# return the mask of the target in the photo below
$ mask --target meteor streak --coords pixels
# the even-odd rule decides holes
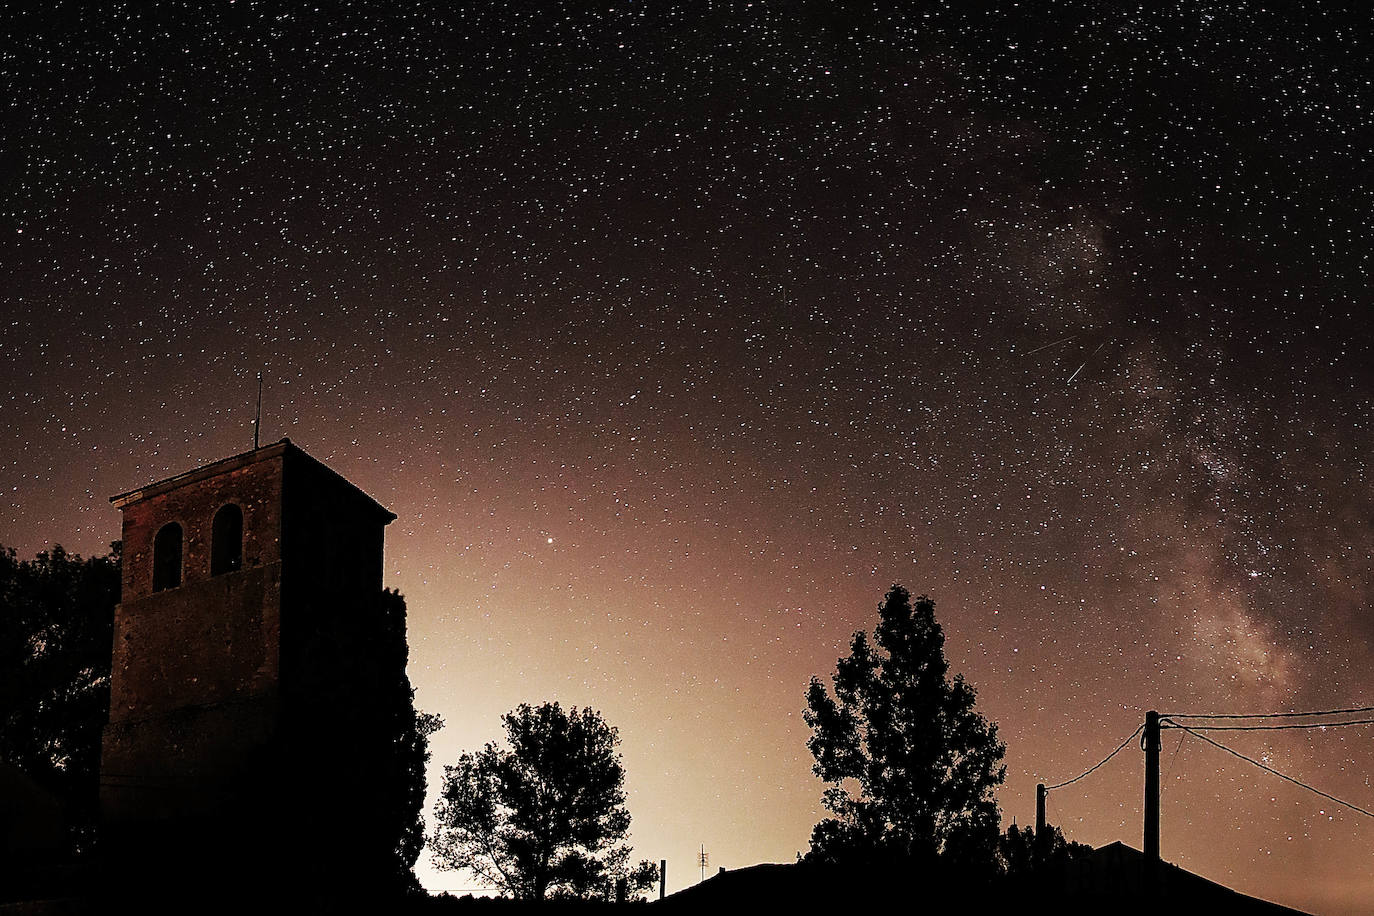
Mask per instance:
[[[1072,383],[1077,376],[1095,355],[1113,339],[1109,338],[1101,343],[1083,362],[1067,380],[1066,385]]]

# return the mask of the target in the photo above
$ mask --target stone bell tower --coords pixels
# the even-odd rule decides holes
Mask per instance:
[[[347,719],[351,698],[392,661],[376,659],[374,648],[390,637],[373,598],[382,594],[384,528],[396,517],[346,480],[286,439],[111,498],[123,514],[122,600],[116,611],[109,720],[102,741],[101,804],[108,841],[125,856],[151,855],[164,862],[180,845],[218,836],[237,849],[259,845],[266,856],[279,824],[302,813],[281,811],[293,794],[293,780],[316,763],[301,758],[320,742],[294,742],[306,721],[318,721],[317,710],[330,709],[332,722]]]

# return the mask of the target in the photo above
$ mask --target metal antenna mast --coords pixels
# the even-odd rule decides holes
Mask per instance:
[[[705,851],[703,843],[698,858],[698,863],[701,870],[701,880],[704,881],[705,871],[709,864],[709,854]]]
[[[257,402],[254,425],[254,438],[253,447],[255,451],[259,448],[259,437],[261,418],[262,392],[262,372],[259,370],[257,378],[258,383]]]

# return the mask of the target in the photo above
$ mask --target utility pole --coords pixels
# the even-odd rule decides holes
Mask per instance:
[[[1036,840],[1041,840],[1045,834],[1046,830],[1046,811],[1047,791],[1045,785],[1042,783],[1037,785],[1036,790],[1036,809],[1035,836]]]
[[[1143,742],[1145,755],[1144,800],[1144,834],[1143,839],[1145,892],[1152,895],[1159,893],[1160,865],[1160,774],[1159,765],[1161,745],[1160,728],[1160,718],[1157,711],[1152,710],[1147,712],[1144,729]]]
[[[666,859],[662,859],[660,866],[660,900],[664,899],[666,890]]]

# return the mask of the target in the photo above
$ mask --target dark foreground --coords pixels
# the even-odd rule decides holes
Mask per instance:
[[[1084,860],[1019,879],[975,877],[938,866],[917,868],[889,862],[880,867],[809,864],[765,864],[721,873],[662,900],[619,905],[603,902],[551,901],[537,904],[487,898],[418,896],[384,899],[348,894],[347,890],[260,887],[247,875],[219,887],[186,889],[167,894],[150,887],[113,896],[99,894],[89,885],[77,894],[0,905],[0,916],[103,916],[114,913],[272,914],[394,914],[398,916],[498,916],[528,912],[550,914],[605,913],[609,911],[673,914],[766,913],[817,913],[844,916],[881,909],[908,914],[1100,914],[1230,914],[1262,916],[1288,916],[1299,911],[1244,895],[1166,862],[1156,891],[1144,886],[1142,854],[1116,842],[1096,850]]]

